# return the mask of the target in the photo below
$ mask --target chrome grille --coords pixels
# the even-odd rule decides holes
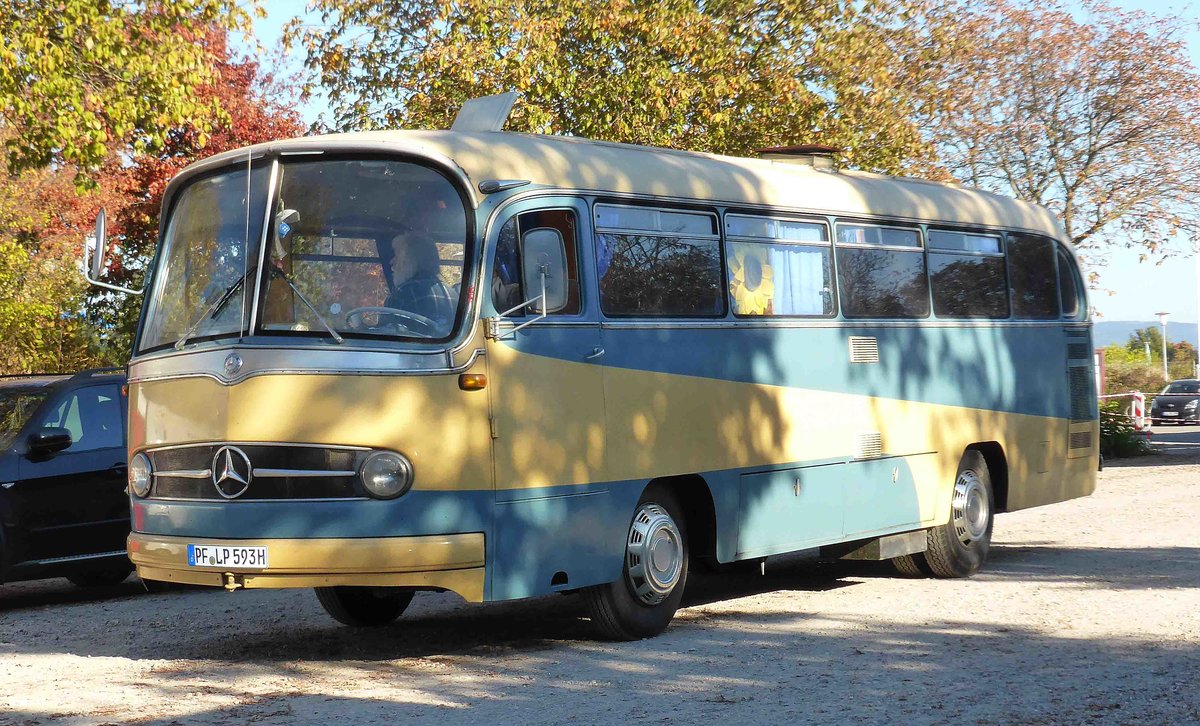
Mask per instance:
[[[146,452],[151,461],[154,479],[151,498],[224,500],[215,487],[213,479],[213,460],[218,450],[225,446],[234,446],[242,451],[251,462],[252,476],[247,490],[236,499],[325,499],[365,497],[358,484],[357,470],[370,450],[364,448],[222,442],[164,448]]]

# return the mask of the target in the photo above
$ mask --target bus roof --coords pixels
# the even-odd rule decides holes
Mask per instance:
[[[638,194],[734,205],[761,206],[846,216],[881,216],[898,219],[1023,229],[1066,240],[1057,217],[1043,207],[996,194],[955,185],[853,171],[829,171],[794,162],[728,156],[595,141],[583,138],[499,132],[411,131],[376,131],[306,137],[258,145],[252,151],[277,151],[375,149],[439,156],[454,162],[476,186],[480,181],[518,179],[549,187],[600,192]],[[208,168],[245,157],[247,150],[241,148],[198,163],[195,167]]]

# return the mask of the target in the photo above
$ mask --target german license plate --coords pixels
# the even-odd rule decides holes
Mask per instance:
[[[265,569],[268,565],[268,551],[266,547],[256,546],[232,546],[187,544],[188,565],[192,567],[221,567],[247,569]]]
[[[1179,413],[1174,411],[1166,411],[1168,412],[1163,412],[1163,416],[1168,417],[1175,417],[1179,415]]]

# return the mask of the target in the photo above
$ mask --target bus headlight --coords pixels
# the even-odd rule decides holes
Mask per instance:
[[[407,458],[400,454],[387,451],[378,451],[369,455],[360,468],[360,477],[364,487],[369,495],[378,499],[391,499],[406,493],[413,483],[413,466]]]
[[[128,482],[130,490],[134,495],[144,498],[150,494],[152,479],[152,467],[148,456],[143,453],[138,453],[132,459],[128,467]]]

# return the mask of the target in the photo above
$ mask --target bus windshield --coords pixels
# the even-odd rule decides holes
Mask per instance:
[[[177,196],[166,224],[154,287],[139,351],[202,340],[242,336],[249,327],[255,298],[261,308],[255,334],[379,338],[437,341],[448,340],[456,329],[467,244],[467,211],[455,186],[437,171],[408,161],[360,158],[315,160],[285,157],[279,164],[272,190],[270,162],[260,162],[193,180]]]

